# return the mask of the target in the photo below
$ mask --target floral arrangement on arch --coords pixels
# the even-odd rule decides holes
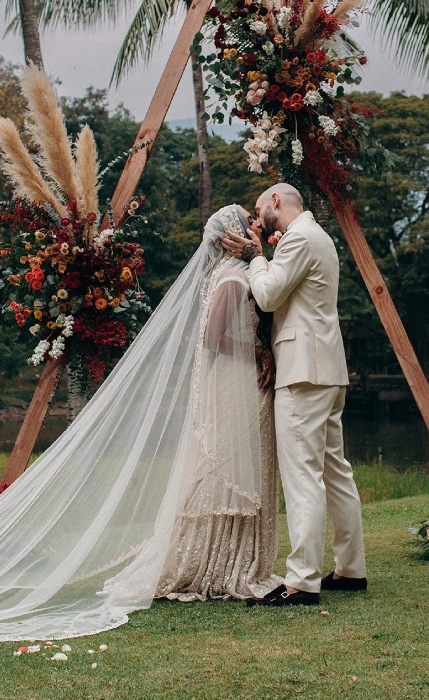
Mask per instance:
[[[212,120],[223,122],[226,113],[249,122],[252,134],[244,146],[251,171],[261,173],[266,164],[274,178],[282,177],[301,186],[310,182],[322,193],[331,195],[339,203],[351,197],[353,177],[351,162],[360,152],[366,160],[366,165],[379,175],[391,169],[391,155],[371,137],[366,118],[380,111],[349,100],[344,95],[344,84],[358,84],[362,81],[354,68],[367,62],[363,52],[344,35],[344,26],[351,22],[357,25],[356,10],[363,4],[360,0],[233,0],[232,9],[225,14],[215,5],[207,13],[207,21],[215,30],[213,39],[217,52],[204,56],[202,50],[203,33],[196,34],[192,48],[199,56],[209,87],[206,91],[206,100],[212,90],[220,100],[211,115]]]
[[[98,198],[100,177],[94,135],[87,125],[80,131],[73,148],[69,140],[55,91],[46,75],[35,66],[25,68],[21,84],[28,103],[27,126],[30,138],[39,151],[33,158],[10,119],[0,118],[0,147],[3,157],[3,169],[14,186],[14,200],[0,203],[0,221],[18,231],[0,250],[1,280],[5,301],[2,308],[4,322],[17,331],[16,335],[33,349],[27,362],[37,365],[48,359],[58,359],[75,371],[82,392],[90,382],[103,380],[141,328],[141,317],[150,312],[145,293],[140,289],[139,278],[145,267],[142,247],[134,240],[136,233],[130,225],[144,200],[143,195],[130,202],[118,224],[114,226],[112,213],[108,213],[110,228],[99,227],[100,216]]]

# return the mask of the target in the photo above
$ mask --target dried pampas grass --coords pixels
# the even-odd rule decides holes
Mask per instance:
[[[28,117],[27,128],[35,143],[40,149],[39,160],[44,170],[65,196],[67,200],[77,199],[77,194],[74,173],[74,164],[70,141],[68,137],[61,108],[59,107],[57,95],[49,79],[44,72],[33,64],[24,69],[21,81],[21,89],[28,103]]]
[[[314,0],[308,4],[304,12],[301,24],[295,32],[294,47],[305,46],[311,41],[314,25],[321,11],[325,5],[325,0]]]
[[[14,184],[16,196],[42,203],[48,203],[61,216],[66,216],[67,212],[61,201],[55,195],[45,181],[38,167],[22,142],[16,126],[10,119],[0,117],[0,147],[3,152],[5,160],[2,166],[5,173]]]
[[[75,180],[76,184],[78,209],[83,216],[91,212],[98,213],[98,193],[99,185],[97,181],[99,168],[98,163],[97,150],[93,133],[88,125],[85,125],[77,137],[74,150],[75,160]]]
[[[337,7],[333,13],[333,16],[336,18],[340,25],[344,25],[349,23],[350,19],[349,13],[354,10],[358,10],[365,4],[365,0],[342,0]]]

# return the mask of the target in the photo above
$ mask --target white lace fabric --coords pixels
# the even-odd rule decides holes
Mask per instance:
[[[226,227],[242,233],[245,225],[238,206],[231,205],[209,219],[203,243],[120,362],[70,427],[25,473],[0,496],[0,640],[67,638],[92,634],[124,624],[130,612],[150,606],[166,565],[166,559],[181,516],[259,518],[263,496],[263,479],[261,472],[260,401],[256,380],[253,327],[243,270],[244,264],[224,254],[219,241]]]

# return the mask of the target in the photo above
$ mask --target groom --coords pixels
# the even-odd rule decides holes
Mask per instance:
[[[332,240],[315,221],[310,211],[303,211],[302,197],[293,186],[280,182],[263,193],[257,201],[255,211],[265,240],[274,235],[278,242],[271,263],[264,256],[259,238],[249,229],[250,242],[228,232],[230,237],[222,239],[222,245],[232,255],[250,262],[249,273],[253,296],[263,311],[273,311],[272,343],[276,366],[275,417],[279,465],[285,495],[291,552],[288,557],[285,583],[263,598],[250,598],[248,604],[277,606],[318,604],[320,588],[335,590],[361,590],[367,587],[360,501],[350,465],[344,457],[341,419],[348,376],[336,305],[339,273],[338,257]],[[335,570],[321,580],[325,542],[326,512],[329,517],[334,533],[332,544],[335,557]]]

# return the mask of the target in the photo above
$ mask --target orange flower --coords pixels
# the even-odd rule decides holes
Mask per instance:
[[[0,249],[0,255],[8,255],[9,253],[10,252],[6,249]]]
[[[132,279],[133,277],[132,273],[129,267],[124,267],[122,270],[120,277],[120,280],[123,281],[128,281]]]
[[[96,309],[101,310],[105,309],[107,307],[107,303],[106,299],[102,298],[96,298],[94,305]]]
[[[47,327],[51,330],[53,330],[57,328],[57,326],[55,322],[54,321],[50,321],[47,323]]]
[[[88,303],[92,303],[93,297],[93,295],[89,293],[88,292],[85,296],[85,301]]]
[[[34,316],[36,320],[38,320],[42,319],[43,315],[42,311],[39,309],[35,309],[33,313]]]
[[[110,304],[112,307],[116,307],[120,305],[120,299],[118,297],[114,297],[110,303]]]
[[[42,262],[41,258],[37,257],[29,257],[28,260],[29,263],[31,268],[39,268]]]
[[[8,276],[8,282],[12,285],[17,286],[21,283],[21,279],[19,275],[12,275]]]
[[[66,264],[62,263],[59,263],[58,266],[58,272],[61,274],[63,274],[65,271],[67,267]]]

